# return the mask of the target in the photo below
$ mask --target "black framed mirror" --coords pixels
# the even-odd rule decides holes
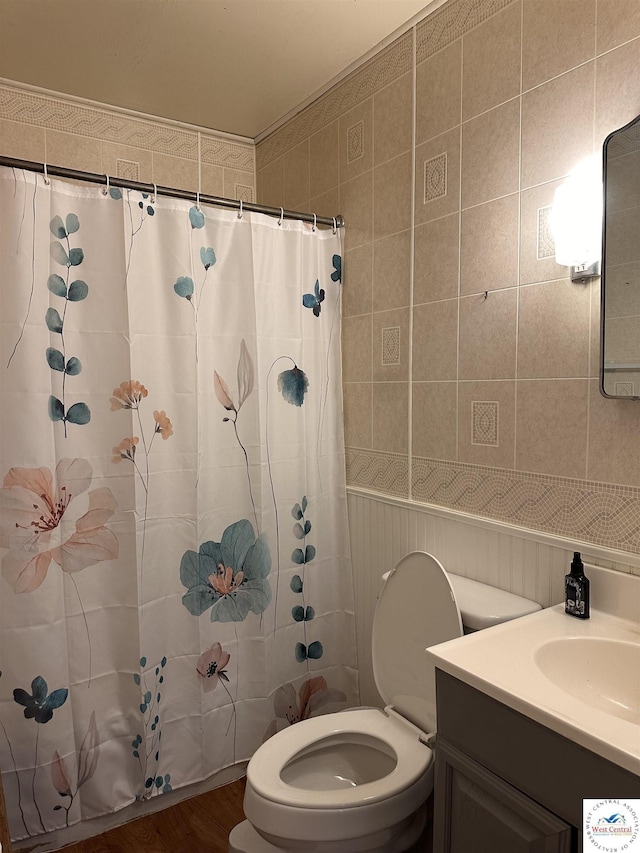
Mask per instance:
[[[600,390],[605,397],[640,400],[640,115],[626,125],[608,135],[603,144],[603,165],[604,195],[601,305]]]

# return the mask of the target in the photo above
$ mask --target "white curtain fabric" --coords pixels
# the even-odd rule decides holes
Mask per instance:
[[[13,839],[40,836],[213,776],[218,770],[247,759],[273,731],[309,716],[357,702],[357,669],[344,474],[340,347],[340,236],[299,223],[128,191],[57,180],[4,167],[0,171],[1,388],[0,517],[0,764]]]

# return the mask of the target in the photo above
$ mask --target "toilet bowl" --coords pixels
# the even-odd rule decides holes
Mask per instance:
[[[425,830],[426,804],[433,788],[434,755],[431,743],[436,724],[434,670],[425,661],[424,648],[462,635],[463,627],[458,599],[474,625],[494,624],[537,609],[541,606],[496,589],[498,604],[489,587],[460,577],[456,593],[449,577],[435,557],[420,551],[405,556],[387,576],[376,606],[372,635],[372,654],[376,684],[386,708],[358,708],[308,719],[274,735],[257,750],[248,765],[244,809],[247,820],[233,829],[229,839],[229,853],[276,853],[283,850],[317,853],[400,853],[411,850]],[[481,599],[483,613],[478,613],[473,600]]]
[[[433,785],[433,751],[420,742],[421,732],[392,713],[388,715],[376,707],[311,718],[312,726],[296,726],[278,733],[263,745],[260,759],[248,768],[244,812],[263,837],[278,849],[326,851],[340,849],[336,844],[353,851],[379,849],[390,850],[392,842],[408,833],[418,838],[423,825],[416,814],[429,795]],[[296,737],[287,737],[300,727]]]

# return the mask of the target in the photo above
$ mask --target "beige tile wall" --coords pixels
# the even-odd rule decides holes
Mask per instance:
[[[198,130],[111,109],[93,106],[60,96],[41,94],[15,85],[0,85],[0,155],[145,182],[223,197],[255,201],[255,148],[252,141],[236,141],[210,130]],[[200,148],[200,177],[198,166]]]
[[[258,201],[278,205],[290,198],[322,215],[344,214],[346,220],[343,347],[348,482],[377,491],[441,505],[627,551],[640,552],[640,403],[602,399],[598,389],[599,283],[573,284],[554,258],[548,230],[548,211],[557,184],[580,159],[600,150],[604,137],[640,113],[640,3],[636,0],[451,0],[256,146]],[[383,334],[399,328],[400,363],[382,364]]]

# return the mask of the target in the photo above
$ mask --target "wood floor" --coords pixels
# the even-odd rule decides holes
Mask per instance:
[[[103,834],[64,848],[62,853],[227,853],[228,836],[232,828],[244,818],[242,806],[245,784],[244,778],[151,815],[136,820]]]

